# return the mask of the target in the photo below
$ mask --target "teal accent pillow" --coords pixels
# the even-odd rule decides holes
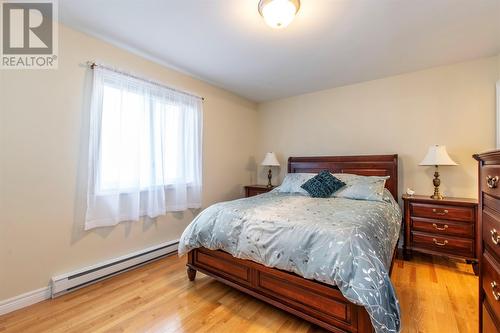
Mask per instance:
[[[346,184],[337,178],[332,175],[328,170],[324,170],[314,177],[305,182],[301,187],[303,189],[309,193],[311,197],[318,198],[327,198],[332,196],[332,194],[344,186]]]

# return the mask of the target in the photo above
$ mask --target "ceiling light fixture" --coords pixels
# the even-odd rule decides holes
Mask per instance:
[[[283,28],[287,26],[292,22],[300,7],[300,0],[260,0],[258,6],[258,10],[260,14],[268,25],[273,28]]]

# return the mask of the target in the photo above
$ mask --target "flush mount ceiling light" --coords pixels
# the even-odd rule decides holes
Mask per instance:
[[[260,14],[268,25],[273,28],[283,28],[287,26],[292,22],[300,7],[300,0],[260,0],[258,6],[258,10]]]

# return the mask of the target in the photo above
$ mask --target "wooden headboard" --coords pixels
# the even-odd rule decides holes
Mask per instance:
[[[333,173],[346,173],[369,176],[391,176],[386,182],[385,186],[391,193],[396,200],[398,200],[398,154],[391,155],[373,155],[351,156],[335,156],[301,157],[289,157],[288,162],[288,173],[317,173],[323,170],[328,170]]]

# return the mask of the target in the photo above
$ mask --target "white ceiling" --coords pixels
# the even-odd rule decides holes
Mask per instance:
[[[500,0],[301,0],[301,8],[294,22],[285,29],[275,30],[266,26],[257,11],[257,0],[61,0],[59,12],[63,23],[78,30],[94,35],[226,89],[255,101],[264,101],[393,75],[500,53]]]

